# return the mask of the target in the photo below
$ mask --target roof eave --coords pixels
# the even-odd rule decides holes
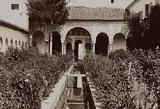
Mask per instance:
[[[27,34],[30,32],[28,31],[23,28],[22,28],[10,23],[0,19],[0,25],[7,27],[11,29],[13,29],[24,33]]]
[[[135,0],[125,9],[128,9],[140,0]]]
[[[124,19],[68,19],[68,21],[127,21]]]

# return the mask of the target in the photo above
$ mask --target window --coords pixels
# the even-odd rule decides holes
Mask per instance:
[[[111,3],[114,3],[114,0],[111,0]]]
[[[19,10],[19,4],[11,4],[11,9],[14,10]]]

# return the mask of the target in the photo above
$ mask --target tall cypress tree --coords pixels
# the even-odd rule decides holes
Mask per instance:
[[[68,15],[68,9],[66,5],[67,5],[67,4],[66,0],[26,0],[28,1],[27,3],[29,19],[29,28],[31,32],[35,31],[38,27],[43,27],[48,33],[52,30],[54,30],[60,27],[60,26],[64,24],[67,19]]]

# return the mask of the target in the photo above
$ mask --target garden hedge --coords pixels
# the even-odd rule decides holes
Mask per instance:
[[[71,62],[71,57],[66,55],[60,55],[52,56],[39,54],[39,53],[36,48],[22,49],[16,49],[10,48],[5,54],[3,53],[0,54],[0,108],[3,109],[40,109],[42,100],[43,100],[48,96],[51,91],[51,90],[57,82],[61,76],[70,66],[72,61]]]
[[[102,104],[102,109],[152,109],[156,107],[159,109],[160,103],[160,51],[158,50],[154,51],[148,50],[149,51],[139,50],[135,50],[131,52],[123,50],[116,50],[118,51],[111,52],[108,57],[100,56],[92,56],[85,59],[84,64],[85,70],[88,72],[90,80],[94,85],[96,90],[95,92],[97,100],[101,102]]]

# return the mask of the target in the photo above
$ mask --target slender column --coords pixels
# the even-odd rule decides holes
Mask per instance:
[[[62,51],[61,49],[62,55],[66,54],[66,49],[65,51],[66,47],[65,40],[64,38],[61,38],[62,48],[61,47]]]
[[[33,46],[32,45],[33,38],[32,33],[29,38],[29,46]],[[18,42],[17,43],[18,45]]]
[[[74,51],[75,47],[75,39],[73,37],[72,42],[72,51],[73,61],[75,61]]]
[[[62,46],[61,50],[63,56],[64,54],[64,43],[63,41],[61,46]]]
[[[66,42],[64,42],[64,48],[63,46],[64,51],[64,54],[66,54]]]
[[[113,52],[113,44],[109,44],[108,51],[109,54],[112,50]]]
[[[50,45],[49,43],[50,47],[50,55],[52,55],[52,53],[53,47],[52,49],[53,39],[51,33],[50,36]]]
[[[95,48],[96,44],[94,43],[92,43],[93,55],[95,55]]]
[[[109,41],[108,49],[108,53],[111,53],[109,52],[113,51],[113,38],[110,38]]]
[[[73,39],[72,42],[72,50],[74,53],[75,45],[75,39]]]
[[[45,41],[45,53],[48,54],[49,54],[49,41]]]
[[[62,55],[66,54],[65,49],[65,42],[62,42]]]
[[[83,53],[85,57],[86,55],[86,54],[85,43],[86,43],[84,38],[82,44],[83,42]]]

